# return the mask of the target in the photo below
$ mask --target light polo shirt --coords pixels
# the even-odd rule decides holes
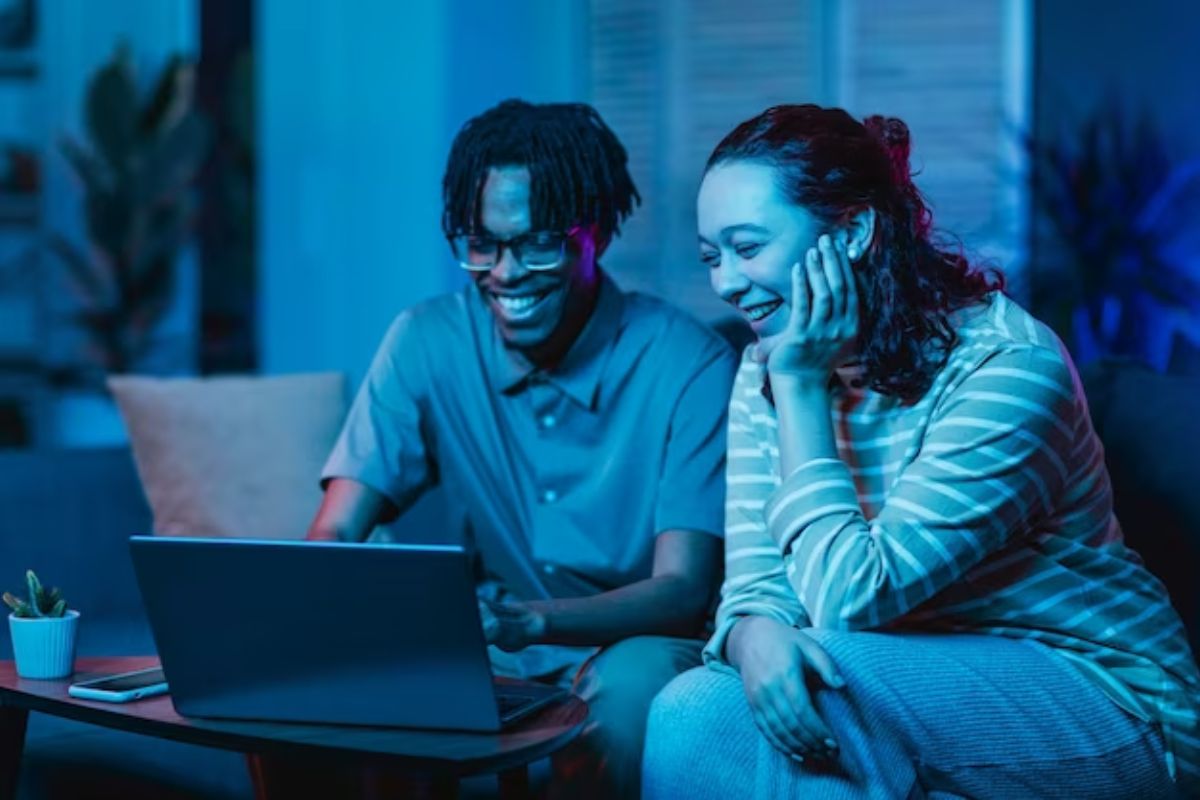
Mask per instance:
[[[506,594],[524,599],[587,596],[651,576],[654,536],[671,528],[722,537],[727,400],[737,365],[733,351],[721,337],[683,312],[656,298],[622,291],[603,275],[594,312],[574,344],[556,368],[541,371],[501,340],[492,315],[474,284],[402,312],[388,330],[321,476],[351,478],[373,488],[403,510],[423,491],[438,482],[466,523],[466,535],[481,557],[483,583],[500,584]]]

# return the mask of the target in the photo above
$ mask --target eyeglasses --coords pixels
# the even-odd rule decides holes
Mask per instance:
[[[530,271],[552,270],[564,261],[567,241],[579,228],[575,227],[564,233],[534,231],[506,239],[474,234],[459,234],[448,237],[453,254],[461,267],[470,271],[489,271],[502,259],[504,249],[508,248],[515,259]]]

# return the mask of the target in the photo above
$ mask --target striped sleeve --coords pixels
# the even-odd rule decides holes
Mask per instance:
[[[779,483],[771,462],[755,437],[749,402],[758,396],[760,382],[754,378],[754,369],[744,367],[738,373],[729,405],[726,474],[725,551],[725,574],[715,632],[703,652],[705,663],[717,668],[726,666],[725,643],[732,628],[741,617],[753,615],[765,616],[789,625],[800,627],[808,625],[808,620],[785,574],[784,564],[766,526],[763,515],[764,502]]]
[[[1023,345],[996,352],[935,403],[917,457],[900,475],[875,519],[866,520],[859,505],[850,471],[840,460],[817,460],[801,466],[772,494],[765,507],[766,525],[786,564],[787,577],[816,626],[849,630],[879,627],[927,600],[1045,516],[1066,482],[1067,470],[1060,455],[1069,452],[1075,399],[1072,371],[1057,352],[1040,346]]]

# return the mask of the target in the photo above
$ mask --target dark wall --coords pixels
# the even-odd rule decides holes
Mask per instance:
[[[1159,132],[1163,149],[1177,168],[1195,160],[1200,168],[1200,90],[1195,77],[1200,74],[1200,4],[1158,0],[1130,3],[1125,0],[1098,0],[1087,4],[1056,0],[1034,0],[1034,135],[1042,143],[1057,139],[1078,148],[1080,137],[1062,138],[1080,130],[1080,122],[1104,108],[1120,108],[1121,117],[1132,123],[1147,118]],[[1117,352],[1167,371],[1200,373],[1200,309],[1180,313],[1162,311],[1156,306],[1143,306],[1141,323],[1132,323],[1136,345]],[[1067,262],[1067,255],[1044,218],[1034,216],[1031,246],[1035,312],[1063,333],[1063,325],[1054,323],[1067,304],[1077,302],[1080,281],[1054,271]],[[1200,287],[1200,179],[1168,204],[1177,218],[1153,234],[1158,256],[1174,266],[1189,283]],[[1176,283],[1169,293],[1177,298],[1185,295]]]
[[[201,323],[199,361],[202,372],[251,371],[257,366],[256,317],[258,287],[255,253],[256,210],[253,39],[253,2],[249,0],[200,0],[200,58],[197,71],[197,103],[213,125],[213,150],[198,185],[202,199],[198,232],[201,257]]]
[[[1085,4],[1056,0],[1035,1],[1035,114],[1038,133],[1049,133],[1114,92],[1135,107],[1146,107],[1173,136],[1171,143],[1179,155],[1200,155],[1200,94],[1195,77],[1200,74],[1200,4],[1163,0],[1144,0],[1135,4],[1124,0],[1095,0]]]

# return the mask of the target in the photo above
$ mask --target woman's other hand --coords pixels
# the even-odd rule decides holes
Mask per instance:
[[[739,668],[745,693],[756,725],[771,744],[781,752],[801,762],[808,757],[830,759],[837,750],[837,741],[817,712],[812,701],[810,686],[818,682],[833,688],[842,688],[844,683],[830,657],[817,642],[802,631],[765,617],[750,616],[742,619],[732,631],[727,648],[730,661]]]

